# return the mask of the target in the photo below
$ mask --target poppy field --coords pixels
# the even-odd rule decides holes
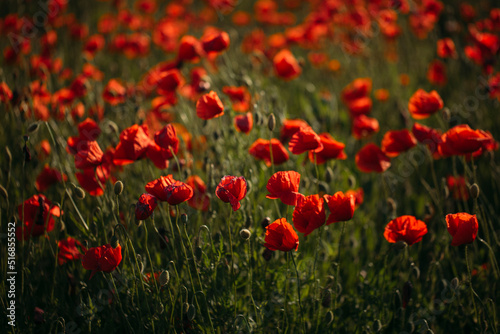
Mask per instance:
[[[7,1],[0,5],[0,188],[2,333],[426,333],[495,333],[499,332],[500,166],[498,154],[500,131],[500,5],[495,1],[399,0],[105,0],[79,1],[57,0]]]

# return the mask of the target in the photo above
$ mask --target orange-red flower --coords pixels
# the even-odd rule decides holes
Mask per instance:
[[[439,146],[439,152],[445,156],[472,154],[480,150],[484,149],[488,150],[495,142],[490,133],[482,130],[473,130],[467,125],[463,124],[454,127],[442,135],[442,142]]]
[[[306,236],[316,229],[322,226],[325,222],[326,217],[323,198],[316,194],[301,198],[298,202],[293,212],[293,224],[295,228]]]
[[[401,130],[391,130],[386,132],[382,140],[381,145],[382,151],[389,157],[396,157],[401,153],[406,151],[415,146],[416,146],[417,142],[416,138],[406,129]]]
[[[267,166],[271,166],[271,155],[270,153],[272,148],[273,161],[274,165],[279,165],[289,160],[289,155],[285,148],[281,143],[281,142],[274,138],[270,141],[265,139],[259,138],[253,143],[249,149],[249,153],[257,159],[260,160],[264,160]]]
[[[240,201],[246,196],[247,190],[247,185],[246,181],[244,177],[239,177],[227,175],[221,179],[216,189],[216,196],[224,202],[231,204],[233,211],[238,210],[241,206]]]
[[[369,117],[365,115],[360,115],[353,118],[352,127],[352,134],[354,138],[359,139],[366,138],[379,131],[379,123],[377,119]]]
[[[319,135],[323,149],[314,151],[309,151],[309,159],[312,163],[322,164],[329,160],[333,159],[346,160],[347,156],[344,151],[345,144],[337,141],[328,133],[323,133]]]
[[[284,143],[291,139],[294,134],[304,127],[310,127],[308,123],[301,119],[287,119],[283,121],[283,124],[280,133],[280,141]]]
[[[172,124],[168,124],[165,126],[155,134],[153,143],[151,143],[147,150],[147,157],[152,160],[156,167],[163,169],[168,168],[168,160],[173,158],[174,154],[178,154],[179,144],[179,139],[177,136],[175,128]]]
[[[152,195],[147,193],[143,193],[140,197],[136,205],[135,210],[135,214],[136,220],[145,220],[150,217],[157,206],[157,201],[156,197]]]
[[[126,87],[121,84],[117,79],[111,79],[105,87],[103,91],[103,97],[104,101],[114,106],[115,105],[125,102],[126,98],[126,94],[127,92]]]
[[[289,143],[289,149],[292,153],[297,155],[311,150],[315,152],[321,151],[323,149],[323,145],[319,136],[309,127],[303,127],[293,135]]]
[[[284,204],[289,205],[296,206],[300,198],[305,197],[298,192],[300,181],[300,174],[295,171],[282,171],[274,173],[268,181],[266,188],[270,193],[265,198],[274,199],[280,199]]]
[[[444,64],[444,63],[439,60],[435,60],[430,63],[427,74],[427,78],[431,84],[443,86],[445,85],[447,81],[446,68]]]
[[[355,162],[358,169],[364,172],[374,172],[381,173],[388,169],[391,165],[390,158],[386,156],[382,150],[379,147],[372,143],[369,143],[359,150],[355,158]]]
[[[224,94],[226,94],[230,99],[232,103],[232,107],[234,111],[239,112],[244,112],[249,110],[250,106],[251,96],[249,90],[244,86],[237,87],[231,86],[224,86],[222,90]]]
[[[157,89],[158,94],[167,96],[173,92],[179,87],[183,85],[184,79],[180,72],[177,68],[173,68],[157,73],[156,83]]]
[[[234,117],[234,124],[237,131],[247,134],[252,130],[253,126],[253,114],[250,112],[245,113],[247,114],[242,115],[238,115]]]
[[[209,93],[205,94],[197,101],[196,108],[196,113],[199,118],[206,120],[222,116],[224,113],[224,107],[220,99],[215,91],[210,91]]]
[[[341,98],[344,103],[348,104],[348,102],[356,100],[360,98],[368,96],[372,88],[372,82],[371,78],[358,78],[353,81],[346,86],[341,92]]]
[[[204,34],[200,40],[202,44],[203,50],[207,53],[221,52],[226,50],[230,44],[230,39],[228,33],[214,28],[207,28]]]
[[[332,196],[330,195],[324,195],[325,202],[328,206],[330,213],[326,222],[327,225],[338,222],[343,221],[347,221],[352,219],[355,210],[356,198],[355,196],[349,193],[344,194],[343,192],[339,191]]]
[[[276,75],[287,81],[294,79],[300,75],[302,70],[296,59],[291,52],[287,49],[283,49],[274,56],[273,61],[274,68]]]
[[[81,140],[78,144],[76,148],[77,149],[75,157],[75,167],[79,169],[84,169],[97,167],[101,164],[104,155],[98,144],[95,140]]]
[[[89,168],[85,169],[81,172],[76,173],[75,175],[81,187],[86,191],[92,196],[100,196],[104,194],[104,188],[109,177],[110,173],[110,166],[107,164],[103,164],[94,169],[95,168]]]
[[[290,251],[294,249],[297,250],[299,245],[299,239],[297,234],[293,228],[292,225],[287,222],[286,218],[281,218],[276,220],[272,223],[266,227],[265,242],[264,246],[272,251],[280,250],[286,252]]]
[[[58,265],[62,265],[69,261],[79,260],[79,259],[83,258],[84,254],[87,250],[82,244],[81,242],[71,237],[58,241],[58,245],[59,250],[58,255]]]
[[[418,123],[414,123],[412,128],[412,132],[416,139],[421,143],[426,144],[431,153],[437,153],[438,146],[442,141],[441,137],[441,133],[439,130],[435,129],[422,125]]]
[[[120,135],[120,141],[117,146],[113,159],[113,163],[120,166],[129,164],[146,156],[147,150],[151,144],[151,140],[148,135],[148,129],[146,125],[139,126],[136,124],[122,131]]]
[[[101,271],[109,273],[113,271],[120,263],[122,259],[121,248],[119,244],[115,249],[109,244],[108,244],[97,247],[90,248],[83,257],[82,262],[83,267],[88,270],[92,270],[90,278],[92,278],[97,271]]]
[[[199,176],[195,175],[190,175],[186,181],[187,184],[193,188],[194,194],[192,198],[188,201],[188,205],[197,210],[208,211],[210,204],[210,198],[207,193],[207,187],[205,183]]]
[[[347,106],[349,110],[351,116],[354,117],[361,115],[365,115],[370,113],[372,108],[373,103],[371,98],[367,96],[363,97],[361,97],[347,102]]]
[[[0,85],[0,101],[4,103],[9,103],[13,96],[13,93],[5,82],[1,82]]]
[[[446,179],[448,188],[450,191],[453,198],[457,200],[463,200],[465,201],[469,199],[469,189],[466,183],[466,180],[464,176],[459,176],[455,177],[451,175],[449,175]]]
[[[204,51],[200,42],[193,36],[186,35],[181,38],[178,51],[177,58],[178,61],[196,62],[204,55]]]
[[[49,232],[53,230],[55,223],[54,217],[58,217],[62,214],[59,206],[52,205],[51,201],[46,198],[42,193],[38,195],[35,195],[24,201],[24,209],[22,204],[18,206],[18,210],[19,218],[23,221],[22,225],[16,227],[16,236],[18,240],[28,240],[32,236],[41,236],[45,231]]]
[[[187,184],[177,180],[173,179],[172,174],[166,176],[162,176],[159,178],[150,182],[145,186],[145,190],[150,194],[156,197],[158,200],[167,202],[171,205],[176,205],[188,200],[193,197],[193,189]]]
[[[451,246],[458,246],[471,243],[475,240],[478,230],[478,223],[476,215],[471,215],[467,213],[461,212],[462,213],[450,214],[446,215],[447,228],[449,233],[452,237]]]
[[[437,53],[439,57],[444,58],[457,58],[457,54],[453,40],[450,38],[444,38],[437,41]]]
[[[442,99],[436,91],[432,91],[428,93],[422,89],[418,89],[412,96],[409,101],[408,109],[410,113],[414,119],[423,119],[427,118],[441,109],[442,109],[444,105]]]
[[[406,242],[409,246],[422,240],[422,237],[428,232],[426,224],[422,221],[416,219],[416,217],[409,215],[405,215],[396,218],[390,221],[386,227],[384,232],[384,236],[388,242],[393,243],[400,241]]]
[[[64,179],[66,182],[67,178],[66,174],[62,174],[56,169],[52,168],[47,165],[46,164],[37,177],[35,183],[35,185],[38,191],[43,192],[48,189],[52,185],[62,181]]]

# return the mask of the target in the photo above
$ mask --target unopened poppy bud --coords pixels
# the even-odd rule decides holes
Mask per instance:
[[[333,312],[331,310],[329,311],[325,314],[325,318],[324,320],[327,325],[330,325],[332,322],[334,318]]]
[[[196,313],[196,310],[194,305],[192,304],[190,304],[187,312],[187,316],[189,320],[189,321],[193,321],[195,317]]]
[[[110,131],[118,134],[120,132],[118,127],[116,123],[112,121],[108,120],[107,124]]]
[[[117,235],[114,235],[111,237],[110,244],[112,248],[117,248],[119,245],[119,241],[117,237],[115,236]]]
[[[348,179],[349,187],[350,188],[352,189],[355,188],[356,184],[356,178],[352,175],[350,175]]]
[[[332,182],[334,175],[333,171],[331,167],[327,167],[325,171],[325,182],[328,183],[328,184]]]
[[[266,228],[271,222],[271,221],[270,217],[266,217],[261,221],[261,225],[263,229],[267,229]]]
[[[454,277],[451,281],[451,287],[453,290],[457,290],[459,286],[460,283],[458,278],[456,277]]]
[[[159,277],[159,282],[160,286],[164,286],[169,283],[170,277],[169,272],[165,270],[163,271],[162,271]]]
[[[449,108],[447,107],[446,107],[442,109],[442,117],[445,122],[449,122],[451,118],[451,113]]]
[[[376,331],[376,333],[381,331],[382,330],[382,326],[381,321],[377,319],[373,324],[373,329],[375,333]]]
[[[27,132],[30,134],[35,133],[39,128],[39,122],[35,122],[31,124],[30,124],[27,129]]]
[[[85,197],[85,192],[82,188],[77,186],[74,190],[75,190],[76,197],[81,200],[83,200]]]
[[[322,299],[321,303],[323,307],[327,308],[330,307],[332,298],[331,297],[331,290],[329,289],[324,289],[322,295]]]
[[[262,115],[259,111],[255,111],[254,116],[254,118],[255,124],[260,125],[262,124]],[[257,106],[253,107],[256,108],[256,107]]]
[[[402,303],[403,308],[406,308],[411,297],[411,295],[413,287],[412,283],[409,281],[408,281],[404,284],[402,294]]]
[[[276,125],[276,119],[274,114],[272,113],[271,113],[268,118],[268,127],[271,132],[273,131]]]
[[[240,234],[241,239],[245,241],[249,239],[251,236],[251,231],[247,229],[242,229],[239,234]]]
[[[119,195],[123,192],[124,186],[123,182],[119,180],[120,181],[117,181],[114,185],[114,191],[115,195]]]
[[[480,189],[478,185],[475,183],[471,185],[469,189],[470,195],[473,199],[477,199],[478,198],[480,193]]]
[[[181,217],[181,221],[183,224],[187,224],[188,222],[188,215],[184,213],[182,213],[180,219]]]

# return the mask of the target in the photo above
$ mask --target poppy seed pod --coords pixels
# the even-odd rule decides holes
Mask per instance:
[[[123,182],[119,180],[120,181],[117,181],[114,185],[114,191],[115,195],[119,195],[123,192],[124,186]]]
[[[477,199],[478,198],[480,193],[480,189],[478,185],[475,183],[471,185],[469,189],[470,195],[473,199]]]

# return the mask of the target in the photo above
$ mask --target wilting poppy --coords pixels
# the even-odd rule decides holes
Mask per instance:
[[[52,168],[47,165],[45,165],[43,169],[37,177],[35,183],[35,185],[38,191],[43,192],[48,189],[52,185],[62,181],[64,179],[66,182],[67,178],[66,174],[62,174],[56,169]]]
[[[444,105],[442,99],[436,91],[432,91],[428,93],[422,89],[418,89],[412,96],[409,101],[408,108],[411,115],[414,119],[423,119],[427,118],[438,111],[438,110],[442,109]]]
[[[246,181],[244,177],[240,177],[225,175],[221,180],[218,185],[216,189],[216,196],[224,202],[231,204],[233,211],[237,210],[242,206],[239,202],[246,196],[247,190],[247,185]]]
[[[458,246],[471,243],[475,240],[478,230],[478,223],[476,215],[471,215],[467,213],[462,212],[460,213],[452,214],[448,214],[446,217],[447,228],[449,233],[453,237],[451,245],[454,246]]]
[[[122,131],[120,135],[120,141],[117,146],[113,159],[113,163],[120,166],[129,164],[146,156],[148,148],[151,144],[151,141],[148,135],[148,129],[146,125],[139,126],[136,124]]]
[[[379,147],[372,143],[369,143],[359,150],[355,157],[355,162],[358,169],[364,172],[374,172],[381,173],[388,169],[391,165],[390,158],[386,156],[382,150]]]
[[[279,140],[273,138],[271,141],[265,139],[259,138],[253,143],[249,149],[249,153],[257,159],[260,160],[264,160],[267,166],[271,166],[271,155],[270,153],[272,148],[273,161],[274,165],[279,165],[289,160],[289,155],[285,148]]]
[[[54,217],[60,217],[61,211],[59,207],[52,204],[42,193],[38,195],[35,195],[24,201],[24,209],[22,204],[18,206],[18,210],[19,218],[23,220],[22,225],[16,228],[16,236],[18,240],[28,240],[32,236],[41,236],[45,231],[49,232],[53,230],[55,223]]]
[[[274,173],[268,181],[266,188],[270,193],[265,198],[274,199],[280,199],[283,203],[287,205],[296,206],[300,198],[305,197],[298,192],[300,181],[300,174],[295,171],[282,171]]]
[[[344,160],[348,157],[344,152],[345,144],[337,141],[328,133],[323,133],[319,135],[323,149],[314,151],[309,151],[309,160],[314,163],[322,164],[329,160],[334,159]]]
[[[352,127],[352,134],[354,138],[359,139],[366,138],[379,131],[379,123],[377,119],[369,117],[365,115],[360,115],[353,118]]]
[[[416,138],[406,129],[401,130],[391,130],[386,132],[382,140],[381,145],[382,150],[387,156],[392,157],[396,157],[401,153],[406,151],[415,146],[416,146],[417,142]]]
[[[384,232],[384,236],[388,242],[393,243],[400,241],[406,242],[409,246],[422,240],[422,237],[428,232],[426,224],[422,221],[416,219],[416,217],[409,215],[405,215],[396,218],[390,221],[386,227]]]
[[[188,200],[193,196],[193,189],[187,184],[177,180],[173,179],[172,174],[166,176],[162,176],[155,180],[150,182],[145,186],[145,190],[149,193],[155,196],[158,200],[167,202],[171,205],[176,205]]]
[[[276,75],[287,81],[294,79],[299,76],[302,70],[296,59],[291,52],[287,49],[283,49],[274,56],[273,61],[274,68]]]
[[[293,135],[289,143],[289,148],[292,153],[297,155],[311,150],[315,152],[321,151],[323,149],[323,145],[319,136],[309,127],[303,127]]]
[[[247,114],[242,115],[238,115],[234,117],[234,124],[237,131],[247,134],[252,130],[253,126],[253,114],[250,112],[245,113]]]
[[[157,201],[156,197],[152,195],[147,193],[143,193],[140,197],[136,205],[135,210],[135,214],[136,220],[145,220],[151,216],[157,205]]]
[[[266,228],[265,241],[264,246],[272,251],[280,250],[286,252],[290,251],[294,249],[297,251],[299,244],[299,239],[297,234],[293,228],[292,225],[287,222],[286,218],[280,218],[269,224]]]
[[[439,151],[443,156],[462,155],[471,154],[481,149],[487,149],[491,144],[495,142],[490,133],[482,130],[472,130],[467,124],[462,124],[454,127],[442,135],[442,142],[439,146]]]
[[[327,225],[338,222],[343,221],[347,221],[352,219],[355,210],[356,198],[355,196],[349,193],[344,194],[343,192],[339,191],[332,196],[330,195],[324,195],[325,201],[330,211],[330,213],[326,222]]]
[[[94,247],[89,249],[85,254],[82,259],[82,264],[84,268],[88,270],[92,270],[90,278],[91,279],[97,271],[101,271],[109,273],[113,271],[120,263],[122,259],[121,248],[120,244],[114,249],[110,244],[106,244],[98,247]]]
[[[220,99],[215,91],[210,91],[209,93],[205,94],[197,101],[196,108],[196,113],[199,118],[206,120],[222,116],[224,113],[224,107]]]
[[[316,229],[322,226],[325,222],[326,217],[323,198],[316,194],[301,198],[298,202],[293,212],[293,224],[295,228],[306,236]]]
[[[58,265],[62,265],[69,261],[79,260],[79,259],[83,258],[84,254],[87,250],[82,244],[81,242],[71,237],[58,241],[58,245],[59,250],[58,255]]]

